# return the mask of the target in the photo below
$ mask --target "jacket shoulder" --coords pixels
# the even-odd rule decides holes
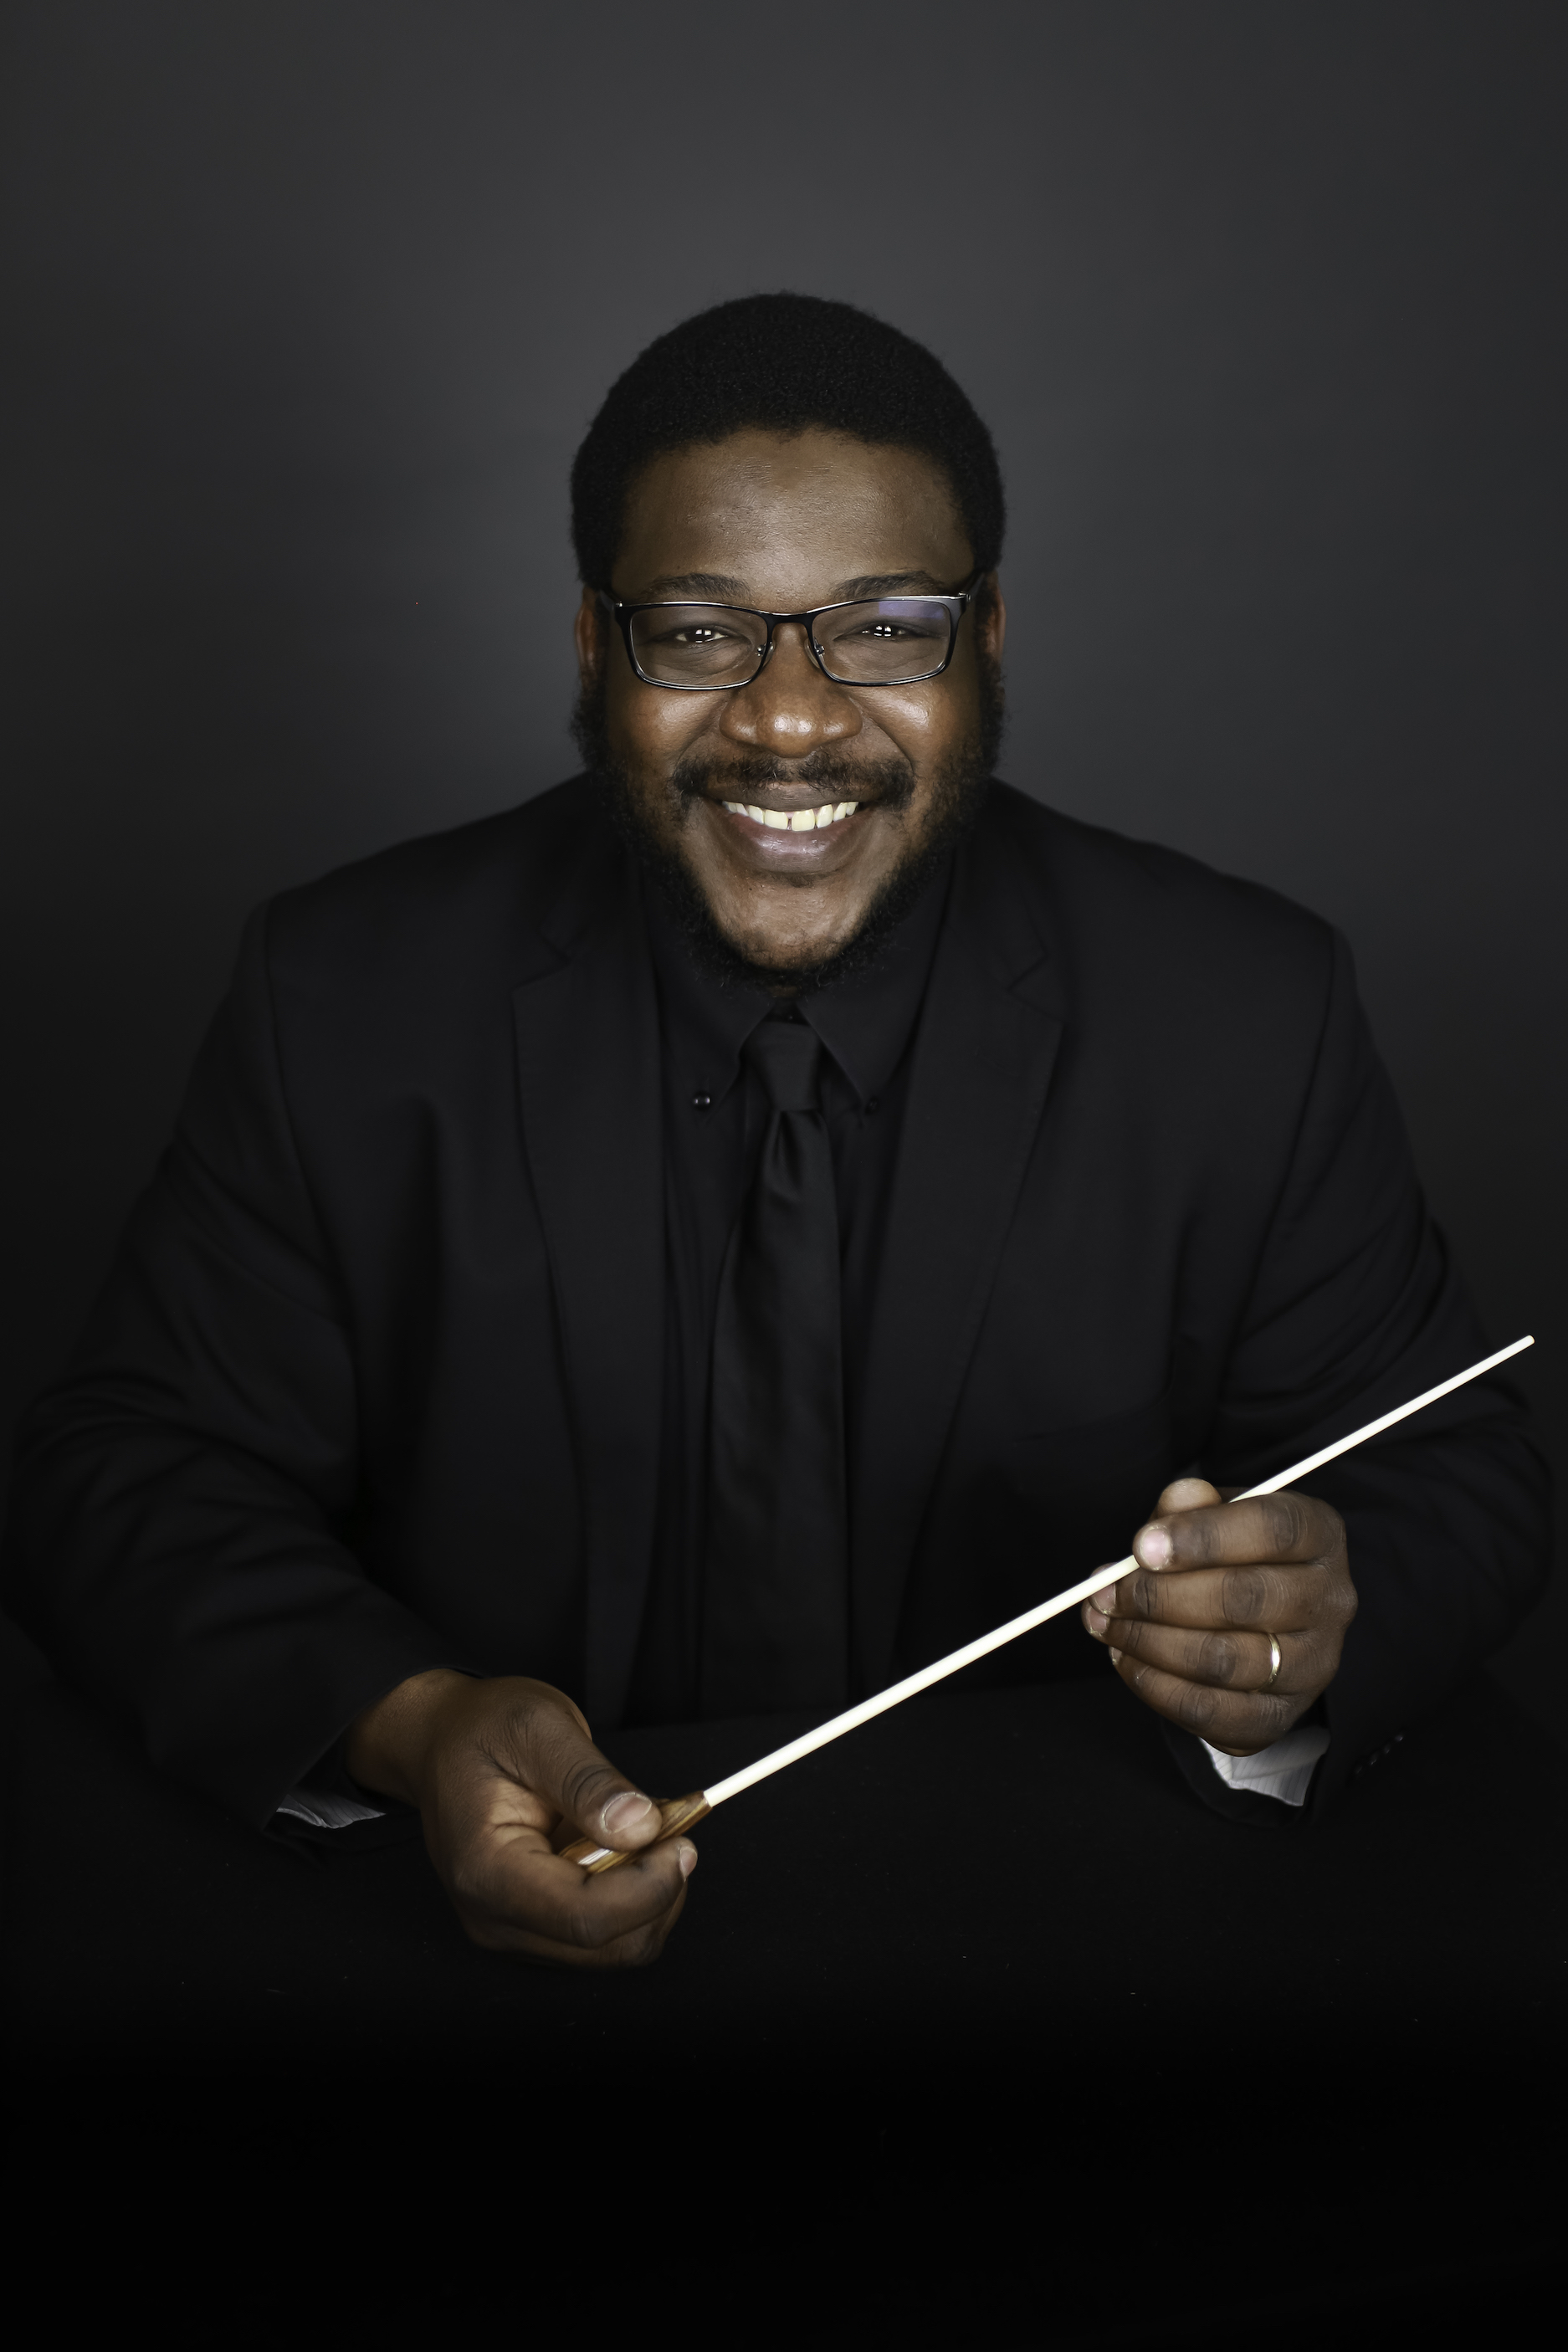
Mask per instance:
[[[460,948],[462,961],[537,960],[541,940],[563,950],[595,916],[609,880],[625,861],[602,789],[592,778],[579,775],[518,807],[447,831],[405,841],[278,896],[263,912],[269,962],[298,976],[368,971],[394,964],[410,972]]]
[[[1075,963],[1097,964],[1111,954],[1144,966],[1156,960],[1173,981],[1247,974],[1255,982],[1293,974],[1318,990],[1346,950],[1330,922],[1267,886],[1222,872],[1194,856],[1071,817],[1005,785],[994,786],[986,821],[1002,858],[1019,877],[1053,944]]]

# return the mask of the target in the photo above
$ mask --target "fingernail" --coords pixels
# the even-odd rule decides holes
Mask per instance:
[[[698,1855],[696,1848],[689,1842],[683,1839],[679,1842],[678,1850],[679,1864],[683,1878],[689,1877],[697,1864]]]
[[[601,1829],[606,1843],[614,1846],[619,1838],[642,1827],[647,1816],[656,1814],[658,1810],[647,1797],[637,1791],[626,1791],[609,1801],[603,1810],[601,1816]]]
[[[1155,1526],[1141,1530],[1133,1547],[1135,1553],[1143,1565],[1152,1570],[1160,1570],[1167,1567],[1171,1555],[1171,1538],[1168,1529]]]
[[[1094,1635],[1099,1636],[1103,1634],[1110,1621],[1105,1612],[1091,1602],[1087,1612],[1089,1628]]]
[[[1108,1645],[1109,1654],[1114,1665],[1120,1664],[1123,1654],[1121,1650]]]
[[[1114,1606],[1118,1586],[1111,1584],[1092,1595],[1090,1607],[1108,1618]]]

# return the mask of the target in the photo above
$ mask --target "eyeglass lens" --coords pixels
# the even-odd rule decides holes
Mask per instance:
[[[815,625],[816,646],[828,675],[844,682],[889,684],[912,681],[940,670],[949,652],[952,624],[946,606],[920,598],[887,598],[837,606],[821,614]],[[632,616],[632,646],[641,672],[658,682],[715,688],[749,682],[760,669],[766,644],[766,624],[742,610],[712,604],[672,604],[646,609]]]

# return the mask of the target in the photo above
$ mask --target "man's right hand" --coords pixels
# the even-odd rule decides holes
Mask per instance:
[[[359,1785],[418,1807],[429,1853],[470,1938],[488,1948],[567,1966],[637,1966],[657,1958],[681,1910],[697,1849],[681,1837],[613,1871],[593,1875],[552,1850],[578,1833],[623,1852],[642,1848],[658,1838],[660,1811],[594,1747],[584,1717],[561,1690],[521,1676],[479,1679],[439,1668],[413,1677],[361,1714],[352,1728],[346,1752],[347,1768]]]

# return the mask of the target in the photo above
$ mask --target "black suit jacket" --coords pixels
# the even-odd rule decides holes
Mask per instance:
[[[623,1711],[650,1566],[657,1498],[665,1264],[657,1010],[637,882],[593,782],[579,779],[507,815],[397,848],[277,900],[254,919],[163,1163],[138,1210],[71,1369],[26,1425],[7,1566],[11,1602],[69,1675],[135,1716],[153,1757],[260,1822],[367,1702],[435,1663],[540,1675],[575,1694],[601,1733]],[[961,853],[918,1032],[851,1454],[855,1677],[870,1690],[1120,1555],[1165,1477],[1192,1464],[1228,1483],[1259,1476],[1473,1360],[1485,1345],[1417,1192],[1394,1103],[1358,1012],[1348,951],[1325,924],[1267,891],[1061,817],[1000,786]],[[1536,1592],[1546,1556],[1543,1475],[1507,1384],[1491,1380],[1312,1481],[1346,1514],[1362,1606],[1328,1703],[1332,1742],[1315,1802],[1502,1640]],[[997,1680],[1107,1668],[1072,1618],[990,1663]]]

